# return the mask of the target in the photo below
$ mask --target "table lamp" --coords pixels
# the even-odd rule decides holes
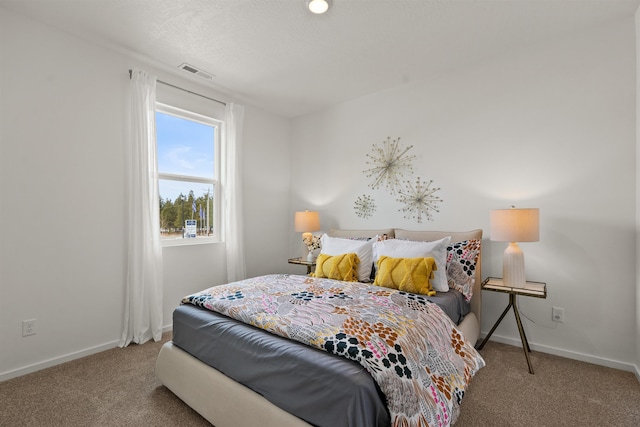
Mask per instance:
[[[309,241],[313,238],[311,232],[320,230],[320,225],[319,216],[318,212],[306,210],[302,212],[295,212],[294,223],[294,227],[296,232],[303,232],[302,237],[303,241]]]
[[[509,245],[504,252],[503,259],[503,282],[505,286],[519,288],[523,288],[526,282],[525,278],[524,255],[517,242],[532,242],[539,241],[539,208],[527,208],[517,209],[513,207],[510,209],[497,209],[491,211],[490,224],[490,241],[498,241],[509,242]]]

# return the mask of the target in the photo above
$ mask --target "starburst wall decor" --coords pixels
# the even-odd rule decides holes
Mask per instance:
[[[433,194],[441,188],[431,188],[432,180],[422,183],[420,177],[418,177],[414,186],[409,181],[405,181],[405,188],[399,191],[399,197],[397,201],[405,205],[399,211],[404,213],[404,219],[416,219],[418,223],[422,223],[423,216],[429,221],[433,220],[431,211],[439,212],[436,204],[443,200]]]
[[[403,213],[405,219],[412,219],[422,224],[423,219],[433,221],[433,212],[439,212],[438,205],[443,200],[434,194],[441,188],[432,188],[432,180],[424,181],[418,176],[414,183],[406,179],[406,175],[413,175],[413,162],[416,156],[407,154],[413,145],[404,148],[400,146],[400,137],[393,139],[387,137],[380,146],[374,144],[370,154],[366,154],[369,160],[365,163],[371,167],[363,171],[367,178],[373,178],[368,186],[375,190],[383,188],[392,195],[398,194],[396,201],[404,206],[398,210]],[[376,211],[376,206],[372,198],[366,194],[357,198],[354,207],[356,215],[362,218],[369,218]]]
[[[361,217],[366,219],[371,217],[376,210],[376,206],[374,200],[371,196],[365,194],[361,196],[358,196],[355,202],[354,207],[355,212],[357,216]]]
[[[372,153],[367,155],[371,161],[366,163],[373,166],[363,172],[369,178],[374,177],[373,181],[369,185],[370,188],[377,189],[383,186],[392,194],[395,194],[405,174],[409,174],[413,172],[413,167],[412,163],[415,155],[407,155],[407,153],[413,146],[402,149],[399,144],[400,138],[392,140],[389,136],[382,144],[382,148],[374,145],[372,149]]]

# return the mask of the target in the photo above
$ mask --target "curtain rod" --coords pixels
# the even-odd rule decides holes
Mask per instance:
[[[157,79],[156,80],[157,82],[174,88],[189,93],[215,102],[221,104],[225,106],[227,105],[226,102],[221,101],[201,94],[188,90],[170,83]],[[130,68],[129,72],[130,80],[132,76],[132,71]]]

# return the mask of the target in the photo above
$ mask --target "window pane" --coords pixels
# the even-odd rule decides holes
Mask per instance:
[[[203,236],[211,236],[218,230],[214,230],[214,185],[209,183],[198,183],[161,179],[159,183],[160,203],[160,217],[161,239],[170,239],[195,238]]]
[[[160,112],[156,112],[156,130],[158,157],[158,170],[162,173],[202,177],[214,179],[214,138],[215,127],[194,121]]]

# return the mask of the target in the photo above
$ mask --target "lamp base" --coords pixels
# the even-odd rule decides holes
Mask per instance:
[[[511,242],[504,252],[503,259],[503,282],[505,286],[517,288],[524,288],[526,282],[525,278],[524,255],[516,242]]]

